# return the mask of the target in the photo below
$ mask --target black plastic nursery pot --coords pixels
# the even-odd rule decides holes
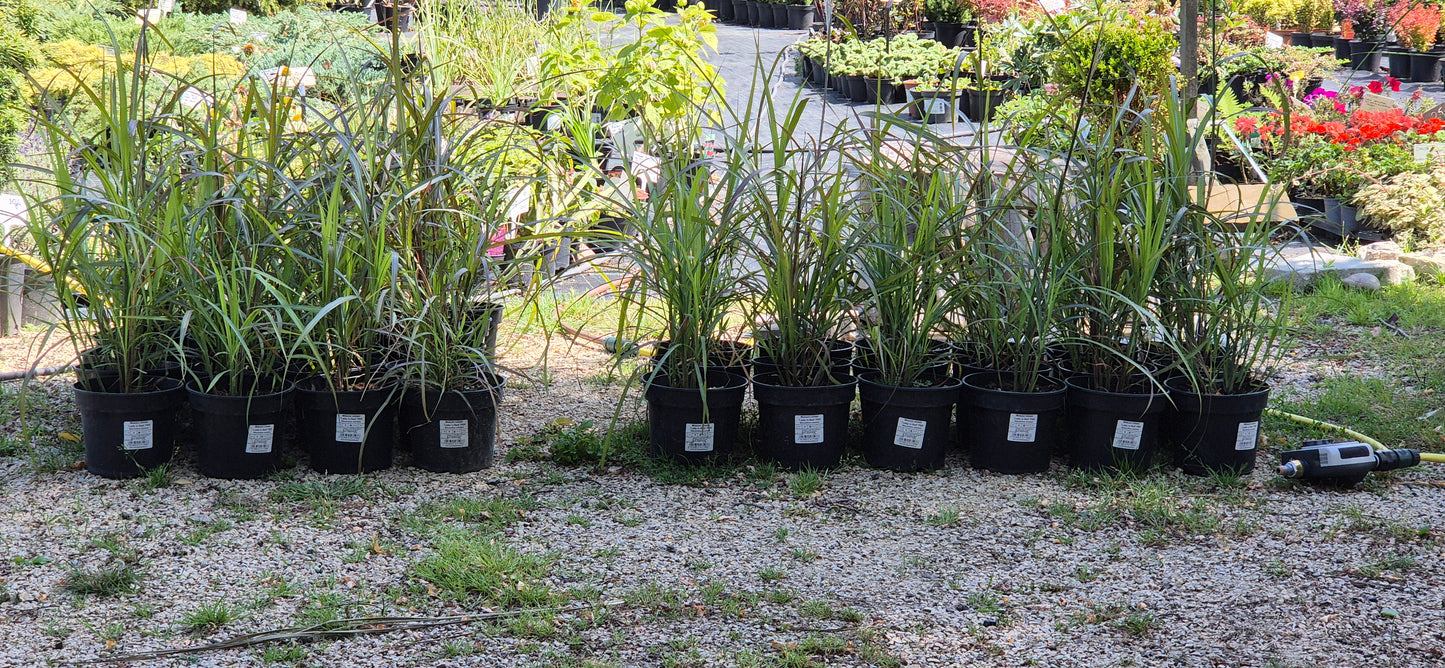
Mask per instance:
[[[934,40],[946,46],[952,47],[959,46],[958,42],[960,33],[963,26],[957,23],[941,22],[933,23],[934,27]]]
[[[93,348],[81,352],[75,370],[76,380],[83,388],[102,392],[119,380],[121,374],[116,364],[103,362]],[[142,375],[170,378],[180,380],[184,378],[184,370],[181,364],[173,360],[166,360],[152,368],[140,370]]]
[[[1195,475],[1228,474],[1241,476],[1252,472],[1255,467],[1261,418],[1269,400],[1270,388],[1266,385],[1253,392],[1231,395],[1201,394],[1194,392],[1187,376],[1178,376],[1164,382],[1176,406],[1175,414],[1165,431],[1165,440],[1174,450],[1177,463],[1187,473]]]
[[[968,405],[960,407],[959,429],[970,450],[970,461],[973,467],[1006,474],[1042,473],[1047,471],[1057,444],[1066,407],[1066,388],[1063,383],[1045,378],[1040,379],[1039,390],[1032,392],[1017,392],[1008,390],[1013,374],[1009,372],[982,372],[968,375],[964,380]]]
[[[787,29],[789,26],[789,11],[787,5],[781,4],[771,4],[770,9],[772,13],[774,27],[778,29]]]
[[[1172,408],[1166,395],[1147,381],[1141,381],[1141,393],[1120,393],[1093,389],[1087,377],[1067,378],[1067,425],[1071,467],[1087,470],[1117,470],[1143,472],[1151,466],[1159,444],[1160,424]]]
[[[788,22],[787,24],[790,30],[810,30],[814,22],[815,10],[814,5],[810,4],[804,5],[787,5]]]
[[[1432,83],[1441,79],[1441,53],[1411,53],[1411,66],[1410,81],[1417,83]]]
[[[895,387],[878,383],[876,373],[863,376],[859,382],[864,432],[863,450],[865,459],[870,466],[901,471],[931,470],[943,466],[949,442],[953,410],[962,381],[941,374],[933,377],[931,387]]]
[[[1351,40],[1349,58],[1351,68],[1358,71],[1375,71],[1379,69],[1383,50],[1383,43],[1358,40]]]
[[[731,22],[734,20],[734,5],[733,0],[716,0],[710,4],[715,5],[717,16],[720,21]]]
[[[846,83],[847,91],[847,97],[852,101],[858,103],[865,103],[869,101],[868,91],[866,79],[861,75],[845,75],[844,79]]]
[[[1387,53],[1389,60],[1389,75],[1398,79],[1405,80],[1410,79],[1412,75],[1412,62],[1411,54],[1407,52],[1397,51],[1392,51]]]
[[[775,27],[775,15],[772,10],[772,5],[769,3],[760,2],[756,4],[758,15],[758,21],[756,25],[762,28],[771,29]]]
[[[114,383],[96,390],[87,389],[78,382],[74,385],[76,406],[80,415],[86,467],[91,473],[108,478],[130,478],[171,460],[173,455],[177,416],[185,398],[185,389],[179,379],[151,377],[148,391],[134,392],[102,391],[114,388]]]
[[[298,427],[300,442],[307,445],[311,468],[322,473],[353,474],[385,470],[391,466],[396,439],[398,387],[392,384],[370,389],[351,391],[333,391],[322,378],[312,378],[297,384],[296,401],[299,410]]]
[[[991,120],[997,108],[1006,101],[1006,92],[998,90],[964,89],[969,101],[969,107],[968,117],[975,122],[987,122]]]
[[[743,401],[746,393],[747,380],[741,376],[711,369],[707,374],[708,389],[673,387],[666,376],[653,376],[646,388],[651,452],[654,457],[688,463],[701,463],[731,454],[735,446]]]
[[[193,440],[196,450],[198,470],[207,477],[233,479],[252,479],[264,477],[280,469],[283,462],[283,446],[288,425],[286,415],[294,387],[293,383],[281,382],[271,391],[242,395],[207,394],[193,383],[186,386],[193,413]]]
[[[1290,45],[1298,47],[1311,47],[1312,41],[1311,33],[1303,32],[1292,32],[1289,36]]]
[[[750,26],[761,27],[761,21],[760,2],[750,1],[745,3],[747,11],[746,14],[746,24]]]
[[[759,409],[758,448],[764,457],[790,470],[835,468],[840,464],[846,450],[848,421],[852,402],[857,390],[857,379],[844,376],[837,385],[805,387],[780,386],[777,375],[771,374],[754,378],[753,391]]]
[[[502,398],[505,377],[487,372],[484,376],[487,387],[474,390],[438,392],[411,388],[403,395],[399,416],[402,439],[408,443],[413,455],[413,465],[428,471],[450,473],[468,473],[491,467],[494,461],[497,426],[497,407]]]
[[[1348,60],[1351,52],[1350,47],[1351,40],[1336,34],[1332,36],[1332,46],[1334,50],[1334,55],[1336,59],[1343,60]]]
[[[1312,33],[1310,43],[1311,48],[1333,48],[1334,42],[1334,35],[1325,33]]]
[[[914,98],[913,103],[921,120],[929,124],[949,123],[954,120],[957,109],[956,105],[960,92],[948,90],[923,90],[915,89],[911,92]]]
[[[893,97],[893,84],[891,80],[882,78],[868,77],[864,77],[864,81],[866,93],[866,101],[871,104],[889,104]]]

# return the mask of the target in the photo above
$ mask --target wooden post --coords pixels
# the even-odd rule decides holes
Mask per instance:
[[[0,336],[8,336],[18,334],[23,326],[24,289],[26,265],[16,260],[0,260]]]
[[[1180,71],[1185,80],[1185,103],[1191,106],[1197,97],[1199,89],[1198,70],[1198,32],[1199,0],[1181,0],[1179,9],[1180,35]]]

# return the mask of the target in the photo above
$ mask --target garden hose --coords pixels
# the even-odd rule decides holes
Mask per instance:
[[[1266,408],[1265,414],[1272,416],[1286,419],[1309,426],[1339,433],[1369,446],[1379,452],[1392,452],[1386,446],[1377,440],[1346,427],[1274,409]],[[1445,454],[1420,452],[1418,456],[1421,461],[1440,463],[1445,463]]]
[[[32,255],[13,249],[0,243],[0,256],[7,256],[13,258],[30,267],[39,273],[47,275],[51,274],[51,268],[45,261]],[[84,291],[79,284],[72,279],[67,279],[66,283],[77,294],[86,295]]]

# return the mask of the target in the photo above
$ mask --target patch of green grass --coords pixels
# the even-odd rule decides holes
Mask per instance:
[[[1084,531],[1093,531],[1116,525],[1119,520],[1119,513],[1110,507],[1078,507],[1074,504],[1061,500],[1047,503],[1044,508],[1047,513],[1058,520],[1061,526]]]
[[[1393,554],[1374,560],[1359,568],[1359,573],[1370,578],[1380,578],[1390,571],[1402,572],[1413,568],[1417,562],[1417,558],[1410,555]]]
[[[543,640],[554,638],[559,634],[555,617],[551,614],[539,613],[526,613],[510,620],[507,625],[508,632],[517,638],[529,638]]]
[[[788,527],[780,526],[773,530],[772,534],[771,534],[775,541],[779,543],[785,543],[788,539],[790,535],[790,530]]]
[[[775,567],[769,566],[758,571],[758,577],[765,582],[774,582],[784,578],[785,574],[782,570]]]
[[[543,580],[552,564],[551,556],[533,554],[517,549],[498,536],[477,534],[466,531],[448,531],[438,535],[433,552],[412,567],[413,574],[460,599],[467,600],[478,597],[488,605],[500,608],[535,607],[548,603],[551,599],[550,589]]]
[[[1156,626],[1157,621],[1153,615],[1143,611],[1135,610],[1114,622],[1116,627],[1134,636],[1143,636]]]
[[[340,476],[304,482],[288,482],[279,486],[272,491],[270,497],[274,501],[300,504],[307,507],[317,516],[323,518],[334,517],[336,508],[340,502],[355,498],[373,498],[380,490],[366,478],[361,476]]]
[[[1431,452],[1445,449],[1445,443],[1437,429],[1445,425],[1445,410],[1429,414],[1440,407],[1438,397],[1445,393],[1445,375],[1436,370],[1423,378],[1409,381],[1345,375],[1323,379],[1316,384],[1324,391],[1314,400],[1289,402],[1280,406],[1281,410],[1345,426],[1368,435],[1393,448],[1413,448]],[[1339,434],[1307,427],[1281,418],[1267,417],[1265,427],[1269,433],[1285,440],[1284,446],[1292,446],[1307,438],[1343,438]]]
[[[795,498],[800,499],[808,498],[819,492],[825,483],[825,473],[809,468],[791,475],[788,480],[789,488]]]
[[[586,528],[591,527],[592,524],[590,520],[582,515],[573,514],[566,517],[565,522],[567,524]]]
[[[990,590],[983,590],[971,593],[965,598],[965,604],[977,612],[988,614],[998,614],[1004,611],[1002,600],[998,594]]]
[[[65,590],[81,596],[116,597],[136,591],[143,578],[138,566],[131,563],[113,563],[94,569],[75,569],[67,574],[64,585]]]
[[[529,512],[541,507],[540,501],[530,496],[494,497],[490,498],[460,497],[423,506],[413,517],[420,519],[411,528],[420,532],[429,532],[433,523],[449,521],[480,525],[487,530],[500,530],[521,520]]]
[[[644,584],[623,594],[622,598],[625,603],[631,607],[651,610],[673,615],[680,615],[686,598],[686,593],[653,581]]]
[[[820,557],[819,553],[809,548],[793,548],[790,555],[795,559],[803,563],[810,563],[816,560]]]
[[[266,663],[298,663],[305,660],[309,653],[305,647],[295,642],[287,642],[282,644],[275,644],[268,646],[261,651],[261,660]]]
[[[790,590],[771,590],[762,597],[769,602],[778,605],[787,605],[796,600],[797,594]]]
[[[180,536],[182,542],[189,545],[196,546],[204,542],[209,538],[215,535],[234,528],[233,524],[227,520],[215,520],[208,523],[198,523],[194,529]]]
[[[454,658],[470,656],[477,654],[480,650],[480,646],[474,641],[463,639],[454,639],[443,642],[440,653],[443,658]]]
[[[216,601],[204,604],[196,609],[182,616],[180,622],[183,627],[195,633],[209,633],[227,625],[236,619],[236,612],[224,601]]]
[[[160,464],[145,471],[141,479],[141,484],[144,489],[149,490],[154,490],[170,486],[174,480],[174,474],[169,462]]]
[[[805,602],[799,606],[799,613],[804,616],[819,619],[831,619],[834,615],[834,610],[832,606],[829,602],[821,600],[812,600]]]
[[[939,507],[937,512],[929,515],[925,518],[925,522],[930,525],[938,527],[947,527],[957,525],[960,521],[961,510],[958,506],[950,504]]]
[[[1094,581],[1098,579],[1098,573],[1090,566],[1081,564],[1075,568],[1073,575],[1075,579],[1082,583],[1086,583]]]
[[[88,542],[89,547],[102,549],[108,552],[122,562],[134,562],[138,560],[138,554],[136,550],[130,543],[128,538],[125,534],[117,532],[107,532],[98,537],[92,538]]]
[[[1264,572],[1274,577],[1281,578],[1287,578],[1292,574],[1293,570],[1287,563],[1279,559],[1273,559],[1263,565]]]

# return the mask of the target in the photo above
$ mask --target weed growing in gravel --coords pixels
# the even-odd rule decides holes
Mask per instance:
[[[521,520],[527,512],[541,508],[540,502],[532,496],[519,496],[517,497],[495,497],[491,498],[461,497],[425,506],[417,512],[417,516],[428,521],[453,520],[468,523],[479,524],[488,529],[500,530]],[[425,523],[412,528],[421,530],[431,528]]]
[[[584,528],[589,528],[592,524],[590,520],[582,515],[573,514],[567,516],[565,520],[565,524],[577,526]]]
[[[142,488],[149,491],[153,491],[157,489],[169,487],[174,480],[174,474],[171,465],[167,462],[158,465],[145,471],[143,476],[140,481]]]
[[[793,548],[790,555],[795,559],[803,563],[810,563],[818,559],[821,556],[815,551],[808,548]]]
[[[234,528],[234,526],[229,520],[216,520],[208,523],[201,523],[192,530],[180,536],[180,540],[187,545],[197,546],[204,542],[209,538],[215,535]]]
[[[477,654],[481,649],[478,643],[464,639],[456,639],[445,641],[442,645],[440,653],[442,658],[454,658],[470,656]]]
[[[182,626],[194,633],[210,633],[230,623],[236,619],[236,614],[226,601],[216,601],[211,603],[202,604],[199,608],[182,616],[181,621]]]
[[[1279,559],[1274,559],[1264,564],[1263,568],[1264,572],[1274,577],[1283,578],[1289,577],[1292,573],[1292,568],[1286,563]]]
[[[261,660],[266,663],[299,663],[307,658],[308,652],[304,647],[294,642],[289,642],[284,644],[272,645],[261,651]]]
[[[551,600],[551,589],[542,581],[552,564],[552,557],[523,552],[493,535],[483,535],[464,530],[447,530],[437,537],[433,553],[413,566],[413,574],[460,599],[478,597],[490,606],[504,608],[541,606]]]
[[[1097,580],[1098,576],[1097,572],[1090,566],[1081,564],[1075,568],[1073,575],[1075,579],[1082,583],[1087,583]]]
[[[333,519],[338,503],[352,498],[361,497],[372,498],[380,489],[361,476],[344,476],[306,482],[289,482],[279,486],[271,492],[272,501],[295,503],[307,506],[314,516],[319,519]]]
[[[646,583],[634,589],[625,592],[622,596],[624,603],[630,607],[658,612],[671,616],[679,616],[686,597],[685,593],[679,590],[665,586],[654,581]]]
[[[1134,636],[1141,636],[1145,635],[1155,626],[1157,622],[1154,616],[1146,612],[1136,610],[1126,615],[1114,623],[1116,627]]]
[[[143,620],[153,618],[157,611],[154,605],[138,602],[133,605],[130,613],[133,618]]]
[[[773,590],[766,593],[763,597],[769,602],[778,605],[787,605],[796,600],[797,596],[794,592],[787,590]]]
[[[91,629],[106,645],[107,649],[111,648],[121,641],[127,631],[126,626],[121,622],[111,622],[102,627],[91,627]]]
[[[833,617],[834,611],[830,603],[822,600],[812,600],[803,603],[799,608],[799,613],[804,616],[819,619],[829,619]]]
[[[1416,557],[1409,555],[1392,554],[1392,555],[1373,561],[1359,568],[1359,574],[1371,578],[1377,578],[1384,577],[1388,571],[1402,572],[1413,568],[1417,561]]]
[[[970,593],[965,599],[965,603],[972,609],[977,612],[985,614],[996,614],[1001,613],[1004,609],[1001,598],[994,592],[989,590],[981,590],[981,591]]]
[[[771,535],[777,543],[784,543],[788,540],[790,533],[790,528],[783,526],[775,528]]]
[[[66,590],[81,596],[114,597],[133,592],[139,588],[142,576],[138,566],[132,563],[114,563],[91,570],[76,568],[66,575],[64,586]]]
[[[769,462],[759,462],[748,466],[745,470],[747,479],[755,486],[760,489],[768,487],[775,481],[778,474],[778,469],[775,463]]]
[[[760,570],[758,573],[758,577],[765,582],[774,582],[782,579],[786,576],[783,571],[775,567],[770,566]]]
[[[23,557],[19,556],[12,558],[11,563],[21,568],[39,566],[52,563],[54,559],[41,555],[35,555],[28,557]]]
[[[108,532],[98,537],[92,538],[88,541],[88,547],[103,549],[122,562],[133,563],[138,560],[138,554],[136,550],[130,543],[126,535],[119,532]]]
[[[788,484],[795,498],[800,499],[808,498],[821,490],[825,481],[825,474],[810,468],[808,468],[790,476]]]
[[[928,515],[925,519],[926,524],[938,527],[947,527],[957,525],[960,521],[960,516],[961,512],[958,506],[952,504],[941,506],[936,513]]]
[[[558,636],[557,621],[553,615],[546,613],[527,613],[508,620],[507,629],[510,634],[519,638],[530,638],[544,640]]]

